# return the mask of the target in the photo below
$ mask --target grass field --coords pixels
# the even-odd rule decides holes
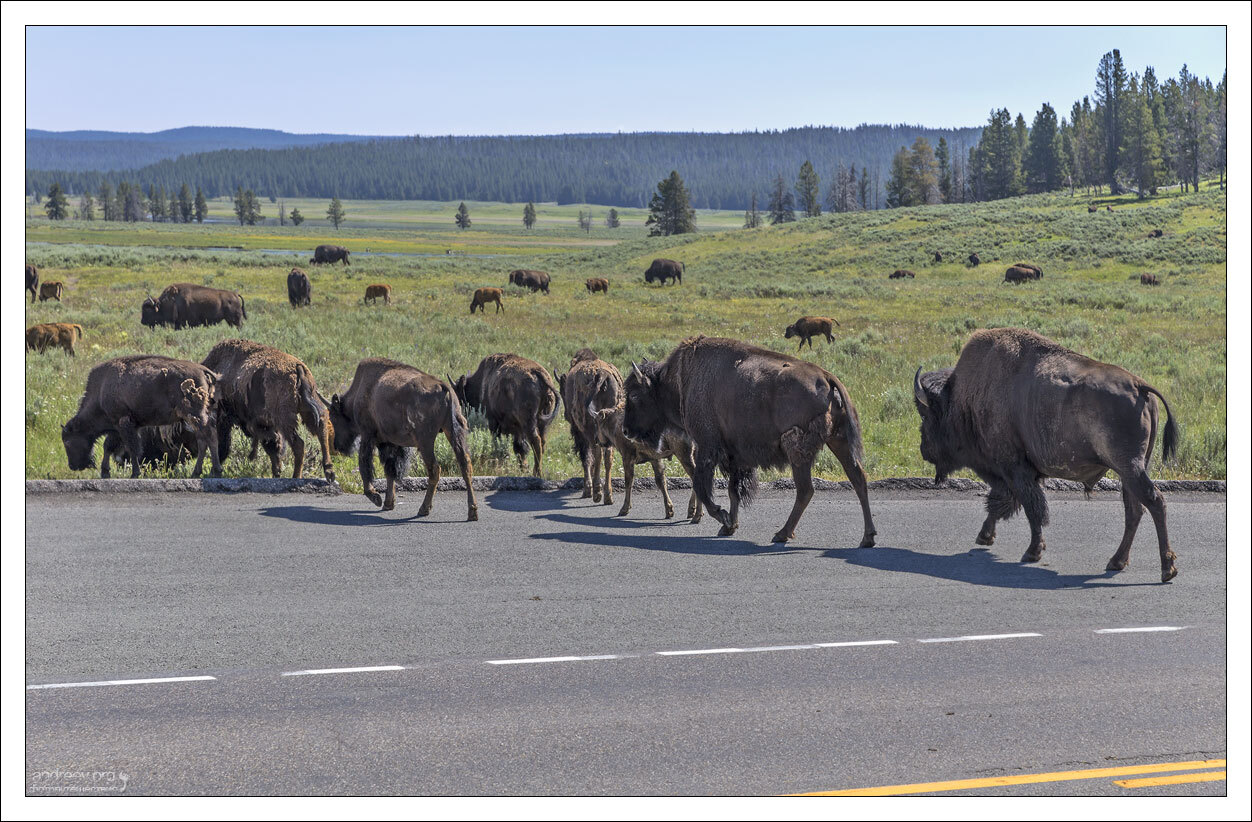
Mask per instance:
[[[237,225],[179,226],[27,221],[27,260],[41,266],[41,279],[67,282],[65,302],[27,306],[27,323],[70,320],[87,331],[76,360],[57,352],[26,356],[27,478],[88,476],[68,471],[58,429],[73,413],[92,365],[127,353],[158,353],[198,360],[220,339],[241,335],[279,347],[305,360],[325,394],[346,388],[357,362],[365,356],[390,356],[441,376],[465,373],[489,352],[516,351],[556,371],[585,344],[624,370],[633,359],[664,357],[685,335],[728,335],[794,354],[782,328],[804,313],[838,318],[835,344],[819,341],[801,354],[842,378],[860,412],[870,478],[931,474],[918,452],[918,421],[910,392],[914,369],[951,365],[972,329],[1008,325],[1031,328],[1095,358],[1123,365],[1164,392],[1182,428],[1178,459],[1152,471],[1159,478],[1224,478],[1226,474],[1226,198],[1215,186],[1198,193],[1147,199],[1042,195],[984,204],[936,206],[821,217],[786,226],[648,239],[640,220],[587,235],[571,223],[578,207],[555,207],[551,220],[526,233],[517,205],[473,204],[474,227],[462,233],[449,224],[455,204],[348,204],[371,223],[335,232],[324,226],[241,228]],[[143,296],[181,280],[240,290],[250,315],[240,335],[225,326],[178,331],[145,329],[138,321]],[[355,257],[350,267],[307,268],[314,285],[313,306],[293,311],[286,302],[285,277],[293,262],[303,265],[318,242],[338,242],[350,248],[435,253],[435,257]],[[506,289],[505,313],[468,316],[468,302],[476,286],[505,284],[508,270],[518,267],[547,269],[553,280],[551,296]],[[478,418],[471,418],[474,468],[478,474],[517,473],[508,443],[492,443]],[[553,427],[544,473],[552,479],[580,475],[563,418]],[[683,286],[646,286],[641,273],[657,255],[686,261]],[[1015,286],[1001,283],[1004,268],[1020,259],[1043,266],[1043,280]],[[390,282],[396,302],[388,308],[362,305],[365,284]],[[266,458],[247,464],[238,448],[226,466],[227,476],[268,475]],[[335,458],[343,486],[359,491],[354,458]],[[609,295],[588,296],[582,280],[595,275],[611,280]],[[843,479],[836,461],[826,452],[816,467],[820,476]],[[1154,272],[1163,284],[1155,289],[1138,284],[1140,272]],[[916,270],[916,280],[887,280],[892,269]],[[974,250],[984,263],[973,269],[963,262]],[[450,453],[440,441],[444,470],[451,468]],[[291,249],[290,256],[259,253],[261,249]],[[943,250],[945,263],[931,263],[934,250]],[[700,213],[702,230],[718,222]],[[460,254],[444,255],[454,237]],[[1087,214],[1088,202],[1099,202],[1100,213]],[[440,218],[423,226],[424,212]]]

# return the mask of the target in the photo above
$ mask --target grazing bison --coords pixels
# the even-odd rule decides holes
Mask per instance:
[[[83,330],[81,325],[69,323],[45,323],[34,325],[26,330],[26,348],[42,354],[50,347],[59,347],[65,350],[70,356],[76,356],[75,348],[78,341],[82,339]]]
[[[969,254],[968,261],[971,266],[976,266],[980,265],[981,261],[979,256],[976,252]]]
[[[481,287],[476,290],[471,301],[470,312],[472,315],[478,308],[485,314],[485,305],[489,303],[494,302],[497,306],[496,313],[503,311],[502,300],[503,293],[502,289],[493,287]]]
[[[683,275],[685,271],[685,263],[663,258],[658,258],[653,260],[650,266],[645,273],[645,282],[650,283],[658,279],[663,286],[668,280],[673,279],[676,283],[681,284]]]
[[[1040,275],[1035,270],[1015,265],[1007,269],[1004,276],[1004,282],[1017,283],[1039,279]]]
[[[177,330],[185,327],[206,326],[224,322],[238,329],[247,317],[244,301],[241,295],[236,292],[189,283],[177,283],[169,286],[156,298],[148,297],[141,306],[141,323],[147,326],[172,326]]]
[[[314,255],[309,261],[310,264],[333,264],[341,261],[344,265],[350,265],[349,252],[346,248],[335,245],[318,245],[315,250]]]
[[[322,451],[322,469],[327,480],[335,481],[335,473],[331,462],[329,420],[324,403],[308,368],[298,359],[275,348],[248,340],[233,339],[220,342],[211,349],[201,364],[218,374],[218,446],[220,460],[229,458],[232,428],[237,425],[251,438],[262,445],[271,460],[272,477],[280,477],[282,468],[281,453],[284,443],[291,445],[293,459],[293,478],[302,478],[306,445],[299,435],[300,421],[316,438]]]
[[[495,437],[507,435],[512,437],[514,451],[522,468],[528,450],[534,449],[534,476],[541,476],[542,453],[545,447],[547,430],[557,415],[560,405],[560,393],[549,372],[536,362],[511,353],[497,353],[484,358],[474,373],[464,375],[455,381],[454,386],[457,395],[464,406],[480,409],[486,418],[490,433]]]
[[[576,353],[567,372],[557,377],[564,410],[564,415],[569,425],[575,448],[583,468],[584,483],[582,496],[600,503],[602,494],[601,465],[604,469],[603,502],[607,505],[612,503],[612,441],[600,435],[594,408],[612,408],[624,400],[623,383],[620,373],[614,365],[598,358],[593,350],[585,348]]]
[[[585,281],[586,289],[591,293],[602,292],[608,294],[609,283],[607,279],[603,278],[590,278]]]
[[[1148,238],[1158,238],[1163,237],[1163,230],[1159,229],[1156,229],[1149,233]]]
[[[888,276],[892,279],[914,278],[915,274],[913,271],[905,269],[898,269]]]
[[[1041,279],[1043,275],[1043,271],[1039,266],[1029,263],[1019,262],[1014,264],[1014,267],[1026,269],[1034,273],[1033,279]]]
[[[518,269],[510,272],[509,283],[529,289],[533,292],[542,290],[546,294],[550,293],[550,275],[546,272],[534,270]]]
[[[139,429],[141,464],[150,468],[171,467],[185,463],[197,451],[198,443],[196,436],[188,427],[179,422],[172,425],[143,427]],[[120,468],[131,459],[118,433],[111,431],[105,435],[101,465],[101,478],[111,478],[110,460],[114,459]]]
[[[839,326],[838,321],[832,318],[804,316],[785,329],[785,338],[789,339],[796,336],[800,337],[798,351],[802,349],[806,341],[812,349],[811,337],[824,334],[829,343],[833,343],[832,325]]]
[[[935,251],[933,261],[935,263],[942,263],[943,259],[942,253],[939,251]]]
[[[1110,204],[1109,206],[1106,206],[1106,210],[1111,213],[1113,210]]]
[[[782,543],[794,537],[794,528],[813,495],[811,469],[823,444],[830,448],[841,463],[858,496],[865,521],[861,547],[873,546],[876,532],[870,512],[859,421],[847,391],[836,377],[814,364],[736,340],[700,337],[685,339],[655,371],[649,373],[634,365],[626,402],[624,434],[660,452],[667,429],[683,429],[694,447],[694,487],[701,503],[722,525],[719,535],[732,535],[738,526],[738,508],[755,494],[757,467],[790,465],[796,488],[796,500],[787,521],[772,539]],[[718,466],[727,475],[731,510],[725,511],[712,500],[713,472]]]
[[[383,298],[385,304],[389,305],[391,301],[391,287],[386,284],[372,284],[367,286],[363,300],[364,304],[372,301],[376,305],[378,298]]]
[[[307,274],[300,269],[293,267],[287,278],[287,285],[289,301],[293,308],[310,305],[312,288]]]
[[[37,295],[37,289],[39,282],[37,266],[30,264],[25,264],[25,289],[30,292],[32,305],[36,301]]]
[[[395,509],[395,480],[406,475],[413,449],[417,449],[427,469],[427,491],[417,516],[425,516],[430,513],[440,474],[434,447],[438,434],[443,433],[451,447],[467,489],[468,501],[467,521],[477,521],[478,511],[472,480],[472,466],[468,452],[468,425],[456,395],[446,382],[413,367],[390,359],[368,358],[360,362],[351,385],[343,395],[334,395],[329,406],[336,451],[346,454],[358,451],[359,469],[366,497],[385,511]],[[378,451],[387,482],[385,499],[373,489],[375,447]]]
[[[986,502],[988,514],[975,540],[980,545],[994,544],[996,522],[1025,508],[1032,536],[1022,562],[1038,562],[1045,547],[1042,530],[1048,521],[1048,505],[1040,483],[1047,476],[1079,481],[1089,490],[1110,468],[1121,477],[1126,526],[1121,543],[1107,570],[1124,570],[1144,505],[1152,515],[1157,530],[1163,582],[1173,578],[1177,572],[1166,529],[1165,502],[1148,475],[1148,467],[1158,430],[1158,397],[1168,416],[1163,431],[1163,457],[1168,461],[1177,449],[1178,429],[1163,395],[1143,380],[1122,368],[1085,357],[1033,332],[1024,329],[1002,328],[974,332],[964,347],[955,367],[914,375],[915,404],[921,417],[921,455],[936,467],[936,484],[960,468],[970,468],[991,486]]]
[[[132,478],[139,476],[143,453],[139,431],[142,427],[170,425],[182,422],[196,439],[198,453],[192,476],[200,477],[205,449],[210,452],[212,465],[211,476],[221,476],[216,430],[216,374],[198,363],[151,355],[131,355],[106,361],[91,370],[76,415],[62,426],[62,437],[70,470],[81,471],[91,467],[94,444],[103,434],[117,433],[132,465]]]
[[[1088,213],[1097,213],[1098,211],[1098,207],[1094,205],[1092,205],[1088,207]]]
[[[64,289],[64,284],[59,281],[47,281],[39,284],[39,301],[46,301],[50,299],[54,299],[60,302]]]
[[[1140,276],[1140,284],[1147,285],[1156,286],[1160,284],[1160,282],[1156,275],[1151,273],[1142,273]]]

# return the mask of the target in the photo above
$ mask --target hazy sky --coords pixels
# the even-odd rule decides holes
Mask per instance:
[[[1074,100],[1092,93],[1097,62],[1103,53],[1117,47],[1131,72],[1152,64],[1161,78],[1175,75],[1185,62],[1193,73],[1219,80],[1226,67],[1226,30],[1221,27],[938,27],[646,28],[640,27],[398,28],[33,27],[26,28],[26,127],[55,130],[94,129],[146,132],[187,125],[249,126],[291,131],[372,134],[517,134],[666,130],[733,131],[797,126],[908,122],[940,127],[983,125],[991,107],[1024,113],[1028,122],[1045,100],[1064,115]]]

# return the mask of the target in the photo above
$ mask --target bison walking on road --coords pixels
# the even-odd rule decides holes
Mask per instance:
[[[512,436],[514,453],[523,469],[527,450],[534,450],[533,474],[541,477],[541,465],[547,430],[560,410],[560,393],[550,373],[536,362],[511,353],[497,353],[484,358],[473,373],[464,375],[455,381],[454,386],[457,395],[463,405],[480,409],[486,418],[490,433],[494,436]]]
[[[486,304],[493,302],[497,305],[496,313],[503,311],[502,300],[503,293],[502,289],[493,287],[481,287],[476,290],[471,301],[470,310],[471,315],[480,309],[484,314]]]
[[[36,266],[31,264],[25,264],[25,289],[30,292],[32,305],[36,301],[37,295],[37,290],[39,283],[38,270]]]
[[[350,388],[342,395],[333,395],[330,406],[336,452],[348,454],[358,451],[360,473],[366,497],[385,511],[395,509],[395,481],[406,475],[414,447],[418,450],[427,470],[427,490],[417,516],[430,514],[440,474],[435,452],[436,437],[442,432],[451,447],[467,489],[469,522],[478,520],[478,509],[472,482],[472,467],[468,452],[468,426],[457,397],[448,384],[416,368],[390,359],[368,358],[359,363]],[[375,448],[377,449],[387,482],[384,498],[373,489]]]
[[[796,501],[786,522],[773,538],[774,543],[793,539],[795,527],[813,495],[811,469],[823,445],[830,448],[841,463],[860,500],[864,523],[861,547],[873,546],[876,532],[869,509],[861,433],[857,413],[846,390],[837,378],[814,364],[736,340],[700,337],[685,339],[651,375],[634,365],[632,386],[627,390],[624,430],[626,435],[660,451],[667,428],[684,430],[694,446],[694,487],[701,502],[722,525],[719,535],[732,535],[738,527],[738,509],[755,494],[757,468],[790,465],[796,488]],[[720,468],[728,477],[730,510],[723,509],[712,500],[714,468]]]
[[[569,371],[557,377],[564,408],[564,416],[569,424],[575,448],[583,468],[584,483],[582,496],[600,503],[602,494],[601,469],[603,465],[603,502],[607,505],[613,502],[611,481],[613,444],[607,437],[601,436],[594,408],[612,408],[624,400],[623,380],[615,365],[599,359],[591,349],[584,348],[574,356]]]
[[[148,297],[141,306],[141,323],[147,326],[171,326],[177,330],[187,327],[206,326],[224,322],[238,329],[247,317],[244,301],[241,295],[236,292],[189,283],[177,283],[169,286],[156,298]]]
[[[1027,329],[1004,328],[974,332],[964,347],[955,367],[914,375],[915,403],[921,419],[921,455],[936,467],[936,483],[962,467],[972,469],[991,487],[985,504],[988,514],[975,540],[979,545],[992,545],[997,522],[1024,507],[1032,535],[1022,562],[1038,562],[1046,546],[1041,531],[1048,522],[1048,507],[1041,483],[1046,476],[1079,481],[1090,490],[1109,469],[1121,477],[1125,519],[1124,537],[1106,569],[1117,572],[1127,566],[1129,553],[1145,504],[1152,516],[1157,530],[1163,582],[1172,579],[1177,572],[1166,529],[1165,502],[1147,472],[1159,426],[1157,397],[1164,406],[1167,418],[1163,430],[1163,458],[1169,460],[1177,449],[1178,429],[1163,395],[1140,378],[1119,367],[1089,359]]]
[[[800,339],[798,351],[802,349],[806,341],[812,349],[812,336],[824,335],[829,343],[833,343],[832,326],[839,326],[838,321],[832,318],[804,316],[785,329],[785,338],[789,339],[798,336]]]
[[[341,261],[344,265],[350,265],[349,252],[346,248],[336,245],[318,245],[315,250],[314,255],[309,261],[310,264],[333,264]]]
[[[663,286],[670,279],[681,285],[683,275],[685,271],[685,263],[669,259],[658,258],[653,260],[650,266],[645,272],[645,282],[650,283],[658,280]]]
[[[216,392],[217,374],[198,363],[151,355],[131,355],[106,361],[91,370],[76,414],[61,428],[69,469],[79,471],[92,467],[93,448],[97,439],[112,432],[118,435],[132,465],[132,477],[138,477],[142,461],[141,428],[183,423],[197,439],[197,458],[192,476],[200,477],[205,449],[210,452],[212,465],[211,477],[221,476],[216,429]]]
[[[287,285],[289,300],[292,308],[311,305],[311,283],[306,273],[298,268],[292,268],[287,278]]]

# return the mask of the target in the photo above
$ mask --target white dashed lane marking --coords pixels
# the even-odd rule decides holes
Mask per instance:
[[[623,658],[622,655],[608,654],[606,655],[572,656],[494,660],[488,660],[486,664],[499,665],[534,664],[579,661],[609,660]]]
[[[217,679],[212,676],[202,675],[204,676],[191,676],[137,679],[62,683],[40,684],[26,686],[26,690],[58,689],[65,688],[115,686],[166,683],[198,681],[212,681]]]
[[[1032,637],[1041,637],[1043,634],[1035,633],[1014,633],[1010,634],[974,635],[954,637],[918,639],[918,643],[944,643],[974,641],[995,640]]]
[[[1171,632],[1184,630],[1186,626],[1152,626],[1148,627],[1115,628],[1097,629],[1093,633],[1102,634],[1130,633],[1145,632]]]
[[[300,671],[284,672],[280,676],[298,676],[377,672],[406,670],[403,666],[393,665],[385,666],[353,667],[347,668],[313,669]]]

